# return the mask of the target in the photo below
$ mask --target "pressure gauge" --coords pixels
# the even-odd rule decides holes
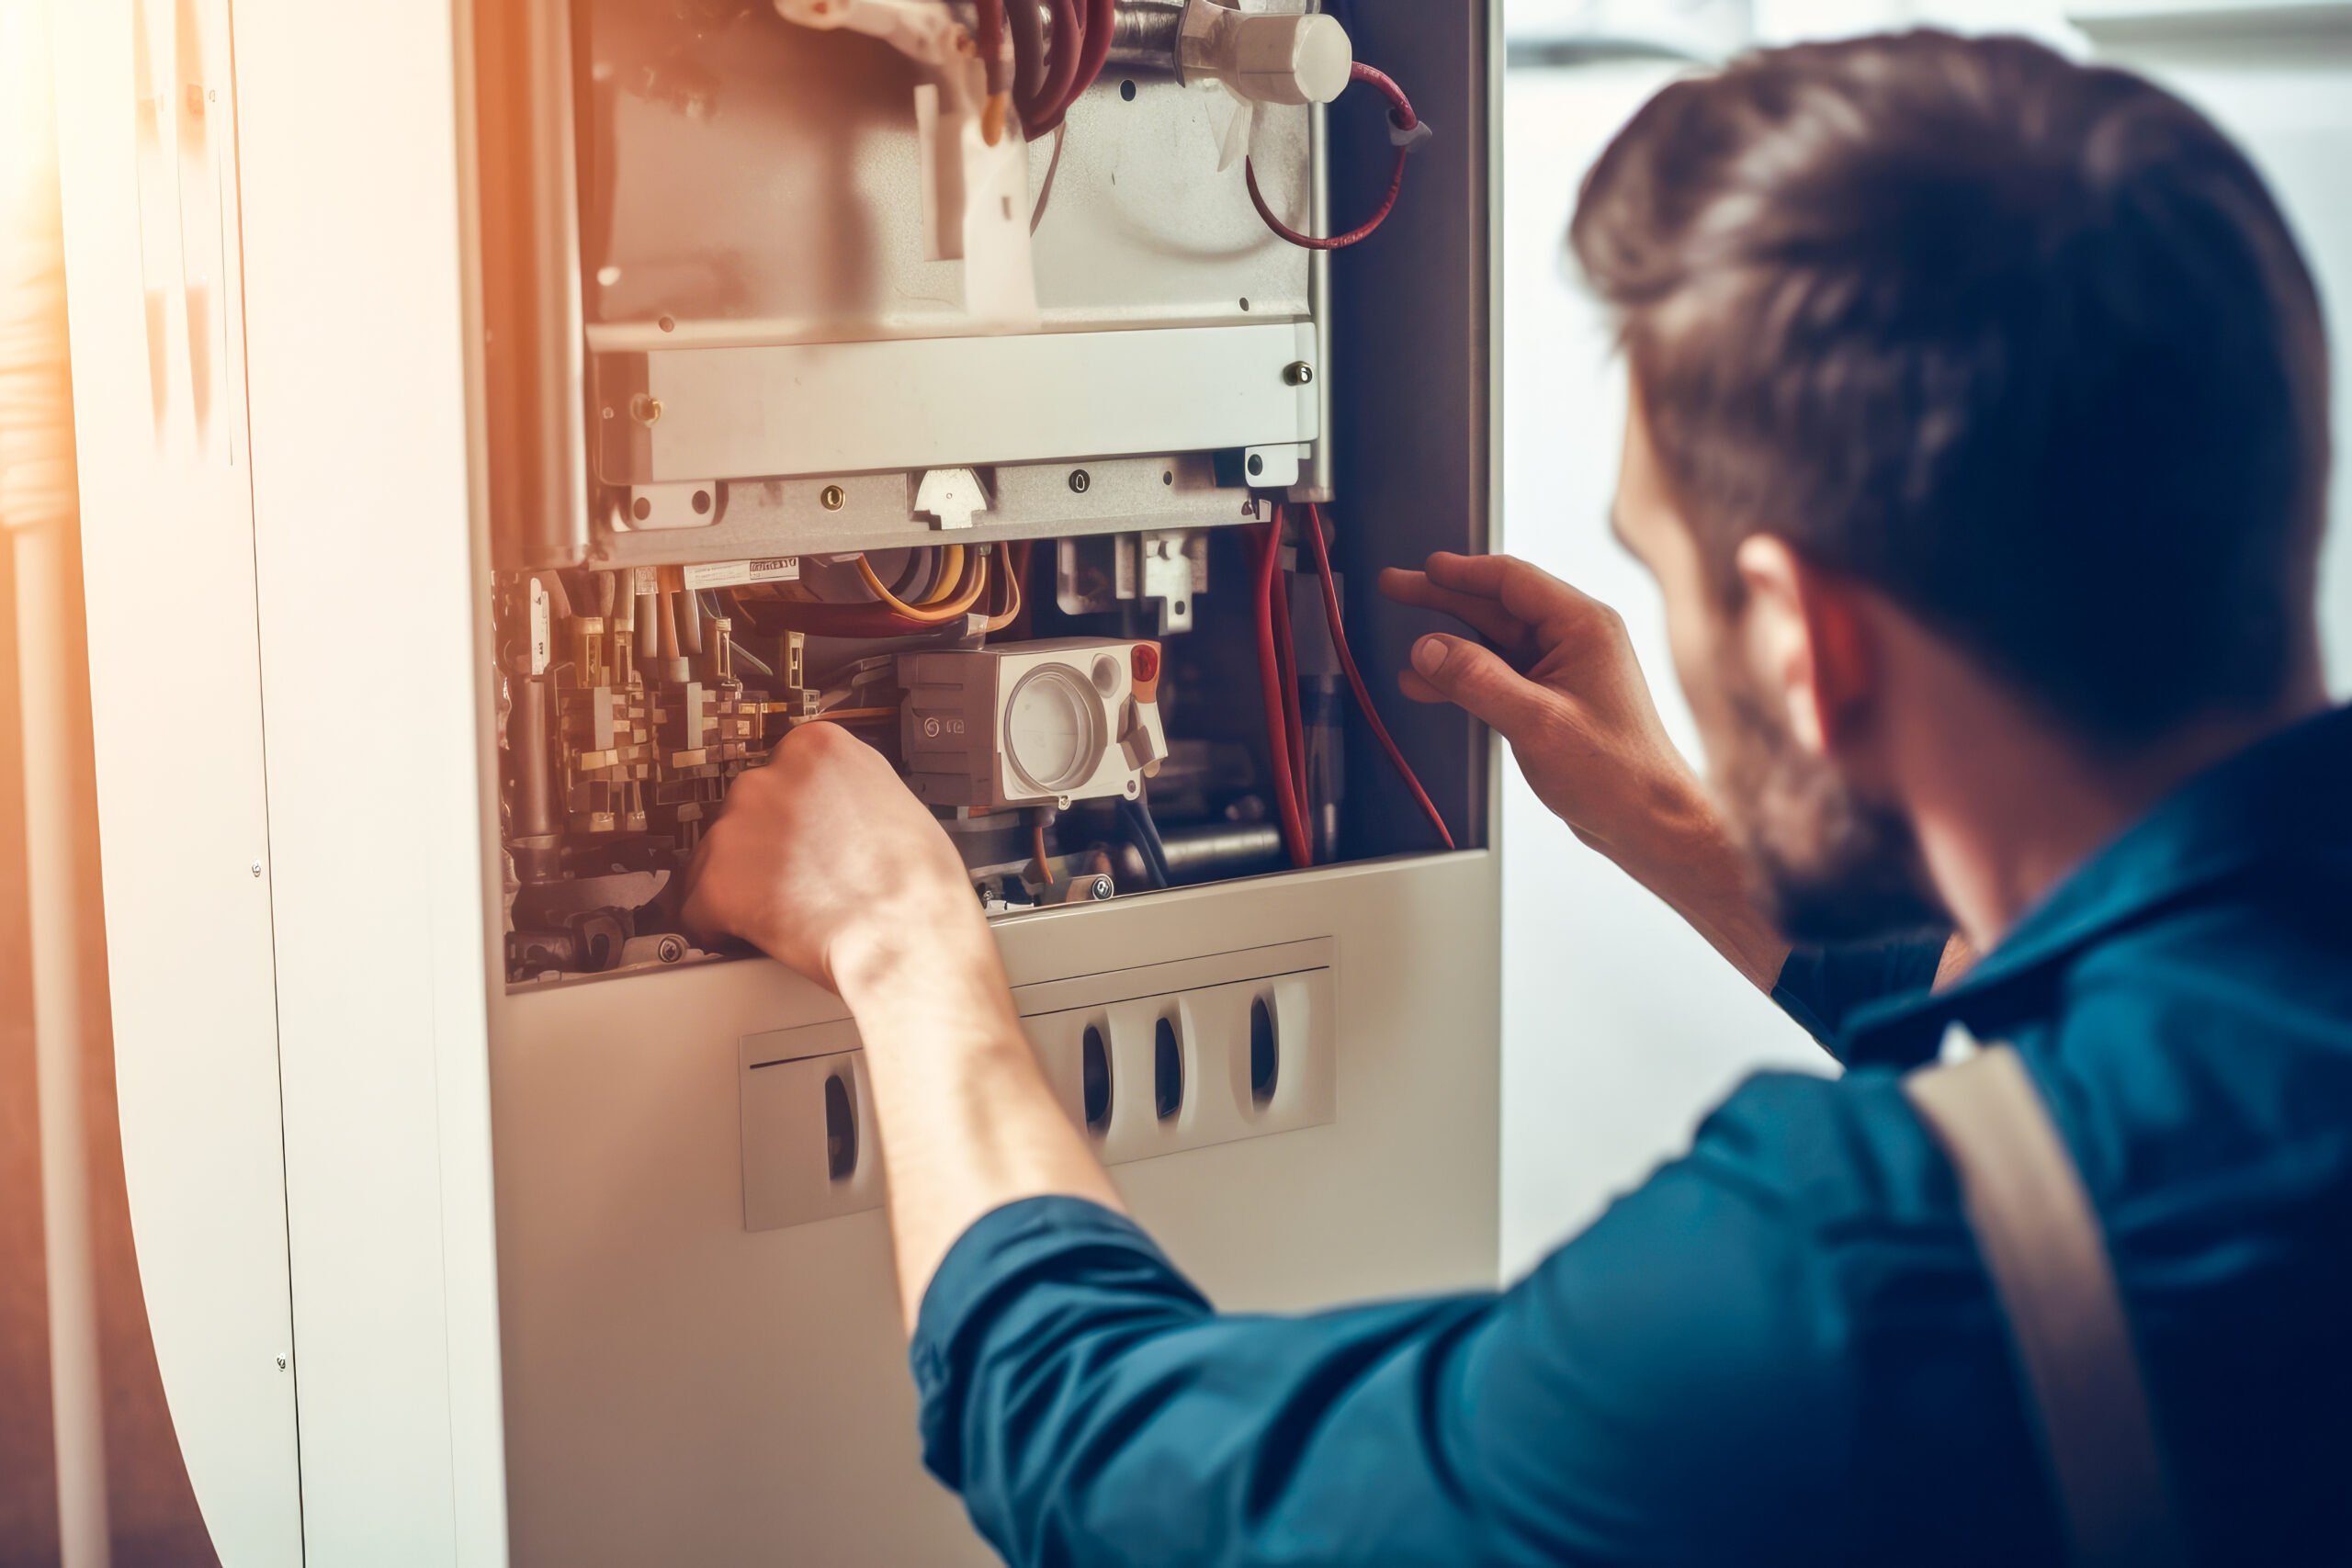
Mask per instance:
[[[1157,700],[1161,654],[1157,643],[1081,638],[901,655],[898,667],[906,695],[901,726],[902,755],[910,788],[928,804],[984,811],[1140,795],[1142,780],[1156,773],[1167,751]]]
[[[1066,664],[1049,663],[1036,667],[1020,678],[1004,705],[1001,740],[1004,757],[1020,783],[1040,795],[1062,796],[1083,785],[1100,768],[1104,744],[1102,701],[1096,691]]]

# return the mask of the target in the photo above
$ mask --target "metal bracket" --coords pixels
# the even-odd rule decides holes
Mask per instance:
[[[718,481],[683,481],[632,486],[610,509],[607,521],[615,533],[650,532],[702,528],[717,524],[726,513],[727,486]]]
[[[1280,444],[1270,446],[1246,448],[1242,457],[1247,485],[1257,490],[1287,490],[1298,484],[1302,462],[1307,449],[1298,444]]]
[[[1207,569],[1207,537],[1181,531],[1142,534],[1139,540],[1141,562],[1140,598],[1159,601],[1159,632],[1162,637],[1192,630],[1193,623],[1193,601],[1197,593],[1204,589]]]
[[[941,530],[968,529],[974,525],[976,515],[989,509],[989,499],[976,471],[967,468],[925,469],[919,480],[913,512],[932,516]]]

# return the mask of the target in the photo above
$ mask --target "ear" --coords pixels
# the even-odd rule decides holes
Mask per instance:
[[[1754,535],[1740,542],[1734,562],[1745,593],[1740,630],[1752,673],[1767,700],[1779,700],[1790,735],[1803,747],[1818,755],[1846,748],[1862,726],[1878,684],[1878,660],[1862,595],[1851,583],[1806,562],[1776,536]]]

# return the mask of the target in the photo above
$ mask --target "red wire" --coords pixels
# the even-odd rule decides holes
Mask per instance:
[[[1278,236],[1294,244],[1309,250],[1334,251],[1357,244],[1377,231],[1392,212],[1399,197],[1409,146],[1399,146],[1392,177],[1383,201],[1368,221],[1345,234],[1326,238],[1308,236],[1290,228],[1273,213],[1264,197],[1254,175],[1254,164],[1245,159],[1245,178],[1251,199],[1262,220]],[[1351,68],[1351,80],[1374,85],[1390,99],[1395,110],[1392,118],[1400,131],[1411,132],[1420,124],[1408,98],[1395,80],[1374,68],[1357,62]]]
[[[1255,592],[1256,634],[1276,807],[1284,841],[1294,865],[1302,868],[1311,864],[1311,845],[1305,829],[1305,818],[1297,801],[1289,761],[1293,751],[1286,733],[1285,706],[1280,687],[1277,649],[1272,611],[1273,581],[1279,553],[1279,523],[1272,524],[1255,534],[1259,550]]]
[[[1046,66],[1034,100],[1023,104],[1022,113],[1025,134],[1033,141],[1051,133],[1076,74],[1083,34],[1077,0],[1046,0],[1052,28],[1046,45]]]
[[[1447,851],[1456,848],[1445,822],[1389,733],[1373,704],[1343,631],[1341,612],[1328,552],[1318,505],[1308,503],[1308,533],[1321,581],[1327,618],[1332,639],[1359,706],[1386,754],[1436,829]]]
[[[993,96],[1009,91],[1011,84],[1009,69],[1002,55],[1007,28],[1005,0],[975,0],[975,17],[976,47],[984,69],[987,93]]]
[[[1099,78],[1106,63],[1115,27],[1115,0],[1084,0],[1085,17],[1080,21],[1075,0],[1060,0],[1054,12],[1056,29],[1052,48],[1055,62],[1046,88],[1041,92],[1036,124],[1023,126],[1030,140],[1040,140],[1060,127],[1070,107]],[[1065,61],[1070,63],[1070,74],[1065,79],[1061,74]],[[1072,25],[1065,30],[1061,26],[1066,11]],[[1065,52],[1063,39],[1069,38],[1072,46]],[[1057,79],[1063,83],[1057,94],[1055,89]]]
[[[1300,806],[1302,822],[1311,824],[1312,805],[1308,795],[1305,728],[1299,697],[1299,676],[1291,605],[1291,574],[1282,570],[1278,562],[1283,509],[1275,508],[1277,560],[1273,611],[1278,665],[1290,738],[1290,761],[1293,772],[1294,791]]]
[[[1012,4],[1007,13],[1007,29],[1012,38],[1014,60],[1011,88],[1014,110],[1025,127],[1035,108],[1045,69],[1045,26],[1041,8],[1043,0]]]

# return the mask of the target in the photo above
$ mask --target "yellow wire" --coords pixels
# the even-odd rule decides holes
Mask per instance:
[[[944,547],[937,572],[926,597],[913,602],[916,608],[932,608],[947,602],[954,595],[960,581],[966,553],[965,547],[958,544]]]
[[[858,570],[866,586],[888,612],[925,625],[939,625],[963,618],[985,591],[989,577],[987,558],[977,558],[968,581],[952,601],[936,606],[915,607],[899,600],[886,586],[862,554],[857,559]]]
[[[1019,574],[1012,570],[1012,564],[1008,556],[1005,565],[1005,579],[1009,591],[1008,606],[1003,614],[989,620],[986,629],[990,633],[1000,632],[1011,626],[1021,615],[1023,606]]]

